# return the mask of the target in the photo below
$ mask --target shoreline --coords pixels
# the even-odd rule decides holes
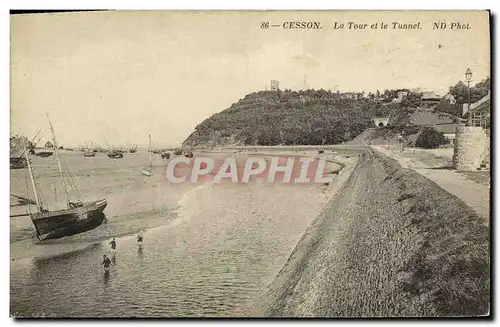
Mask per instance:
[[[66,253],[70,253],[76,249],[85,248],[90,244],[95,244],[102,243],[112,237],[128,237],[142,229],[146,231],[153,228],[159,228],[175,224],[179,217],[180,203],[184,196],[182,196],[174,202],[178,203],[174,207],[166,209],[162,208],[136,212],[124,215],[120,212],[115,213],[108,216],[108,223],[87,232],[39,243],[34,238],[33,231],[29,222],[24,222],[19,226],[16,227],[15,221],[11,219],[10,232],[11,236],[10,243],[10,253],[11,261],[16,261],[27,258],[23,253],[34,247],[43,250],[44,247],[49,253],[48,255],[44,254],[43,257],[57,256]],[[142,215],[153,214],[162,214],[167,211],[168,217],[162,225],[159,220],[145,226],[131,226],[125,230],[117,230],[113,232],[114,229],[119,228],[129,219],[138,220]],[[329,154],[325,157],[328,163],[326,171],[329,175],[337,175],[344,170],[346,164],[341,161],[331,161]],[[210,154],[228,154],[243,157],[247,157],[249,153],[234,153],[226,149],[216,152],[210,152]],[[200,183],[187,183],[186,189],[180,192],[188,192],[204,184],[204,182]],[[270,155],[287,156],[291,154],[286,151],[276,151],[270,154],[262,153],[258,155]],[[33,257],[42,257],[42,251],[33,251]],[[301,156],[314,157],[318,157],[313,153],[305,153]],[[332,169],[332,163],[341,167],[337,169]],[[24,221],[30,217],[22,217]],[[144,179],[140,175],[137,179]],[[211,180],[205,183],[213,183]],[[333,187],[329,185],[329,190]],[[21,210],[21,208],[16,208],[16,210]],[[336,176],[333,180],[335,183]],[[93,165],[92,169],[96,169]]]

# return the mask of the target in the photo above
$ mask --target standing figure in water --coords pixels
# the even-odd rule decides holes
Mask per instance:
[[[114,237],[110,243],[109,243],[111,246],[111,252],[113,256],[115,255],[116,247],[116,242]]]
[[[108,276],[110,267],[111,263],[111,260],[105,255],[103,255],[103,262],[100,264],[104,266],[104,270],[106,276],[107,274]]]
[[[140,231],[140,232],[137,237],[137,242],[139,251],[140,250],[142,250],[143,242],[143,231]]]

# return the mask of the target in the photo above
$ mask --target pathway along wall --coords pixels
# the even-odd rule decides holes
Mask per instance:
[[[457,126],[453,161],[454,165],[454,168],[460,171],[476,171],[480,166],[488,153],[489,143],[489,139],[482,127],[464,126]]]
[[[459,316],[466,315],[483,315],[489,313],[489,230],[475,213],[460,200],[442,189],[431,181],[411,170],[401,168],[397,162],[366,148],[355,169],[340,191],[329,203],[322,214],[312,223],[263,297],[259,315],[295,317],[301,316],[334,317]]]

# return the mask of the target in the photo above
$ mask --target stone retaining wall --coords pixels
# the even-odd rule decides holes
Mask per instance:
[[[482,127],[464,126],[457,126],[454,154],[453,160],[454,168],[461,171],[475,171],[479,168],[481,163],[484,158],[485,152],[489,146],[489,139]]]

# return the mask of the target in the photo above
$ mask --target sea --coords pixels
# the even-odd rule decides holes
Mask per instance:
[[[268,183],[262,179],[246,184],[224,182],[217,184],[206,182],[172,184],[165,178],[168,161],[155,154],[152,163],[152,177],[145,176],[140,172],[149,165],[149,153],[144,150],[133,154],[126,153],[123,159],[109,159],[105,153],[97,153],[95,157],[84,157],[81,152],[61,151],[61,161],[72,177],[69,184],[76,185],[78,192],[70,191],[70,197],[77,194],[86,200],[107,199],[108,205],[104,211],[108,221],[94,230],[64,238],[42,242],[36,239],[29,217],[10,217],[10,314],[16,317],[230,317],[245,316],[252,312],[266,288],[283,266],[299,240],[311,222],[323,209],[333,192],[327,185]],[[32,166],[43,202],[51,209],[64,208],[66,198],[54,157],[32,157]],[[11,194],[34,198],[27,169],[10,170]],[[109,274],[105,274],[101,265],[103,254],[111,255],[109,242],[115,236],[117,245]],[[37,210],[34,206],[15,206],[16,202],[11,195],[11,215]],[[144,245],[141,250],[136,243],[136,236],[141,230],[144,235]],[[228,154],[204,154],[221,157]]]

